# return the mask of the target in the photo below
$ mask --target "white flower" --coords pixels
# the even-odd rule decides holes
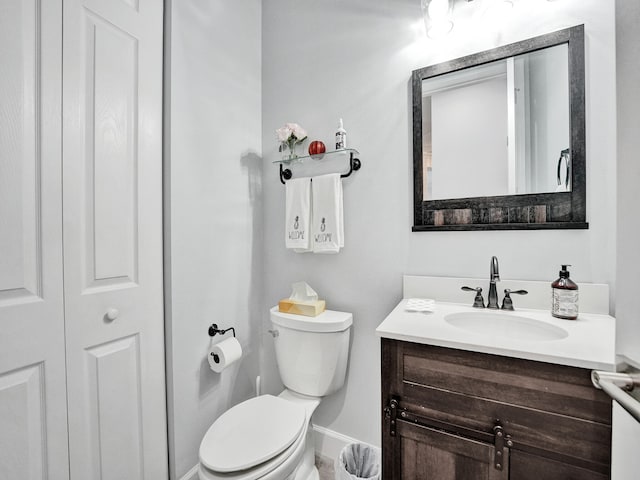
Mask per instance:
[[[293,135],[297,138],[297,143],[301,142],[305,139],[307,138],[307,132],[299,125],[295,123],[289,123],[285,125],[292,130]]]
[[[285,126],[276,130],[277,137],[280,142],[286,142],[291,134],[293,132],[286,126]]]
[[[277,137],[280,142],[295,143],[300,143],[307,138],[307,132],[299,125],[295,123],[286,123],[284,126],[276,130]]]

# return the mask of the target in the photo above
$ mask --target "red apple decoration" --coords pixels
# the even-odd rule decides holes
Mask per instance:
[[[321,159],[326,151],[325,143],[316,140],[316,141],[311,142],[308,148],[309,155],[315,159]]]

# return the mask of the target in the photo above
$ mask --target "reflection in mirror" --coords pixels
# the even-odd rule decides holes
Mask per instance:
[[[568,50],[567,44],[562,44],[425,79],[422,83],[423,200],[429,200],[570,191],[570,140]]]

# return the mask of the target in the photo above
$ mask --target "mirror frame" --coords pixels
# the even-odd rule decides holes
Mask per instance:
[[[584,25],[576,26],[416,70],[412,71],[413,113],[414,225],[412,231],[465,230],[519,230],[542,229],[587,229],[586,214],[586,153],[585,130],[585,74]],[[572,190],[568,192],[556,192],[432,200],[423,200],[422,103],[422,83],[425,79],[561,44],[568,44],[570,120],[571,177]]]

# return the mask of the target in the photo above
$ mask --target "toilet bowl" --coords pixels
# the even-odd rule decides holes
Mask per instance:
[[[318,480],[319,476],[315,464],[315,450],[311,421],[312,415],[323,397],[342,387],[345,378],[348,354],[349,337],[352,315],[344,312],[326,311],[316,317],[310,317],[281,313],[275,306],[271,311],[275,351],[278,368],[286,389],[279,396],[263,395],[245,401],[231,408],[217,419],[209,429],[202,440],[199,453],[200,461],[198,473],[200,480]]]

